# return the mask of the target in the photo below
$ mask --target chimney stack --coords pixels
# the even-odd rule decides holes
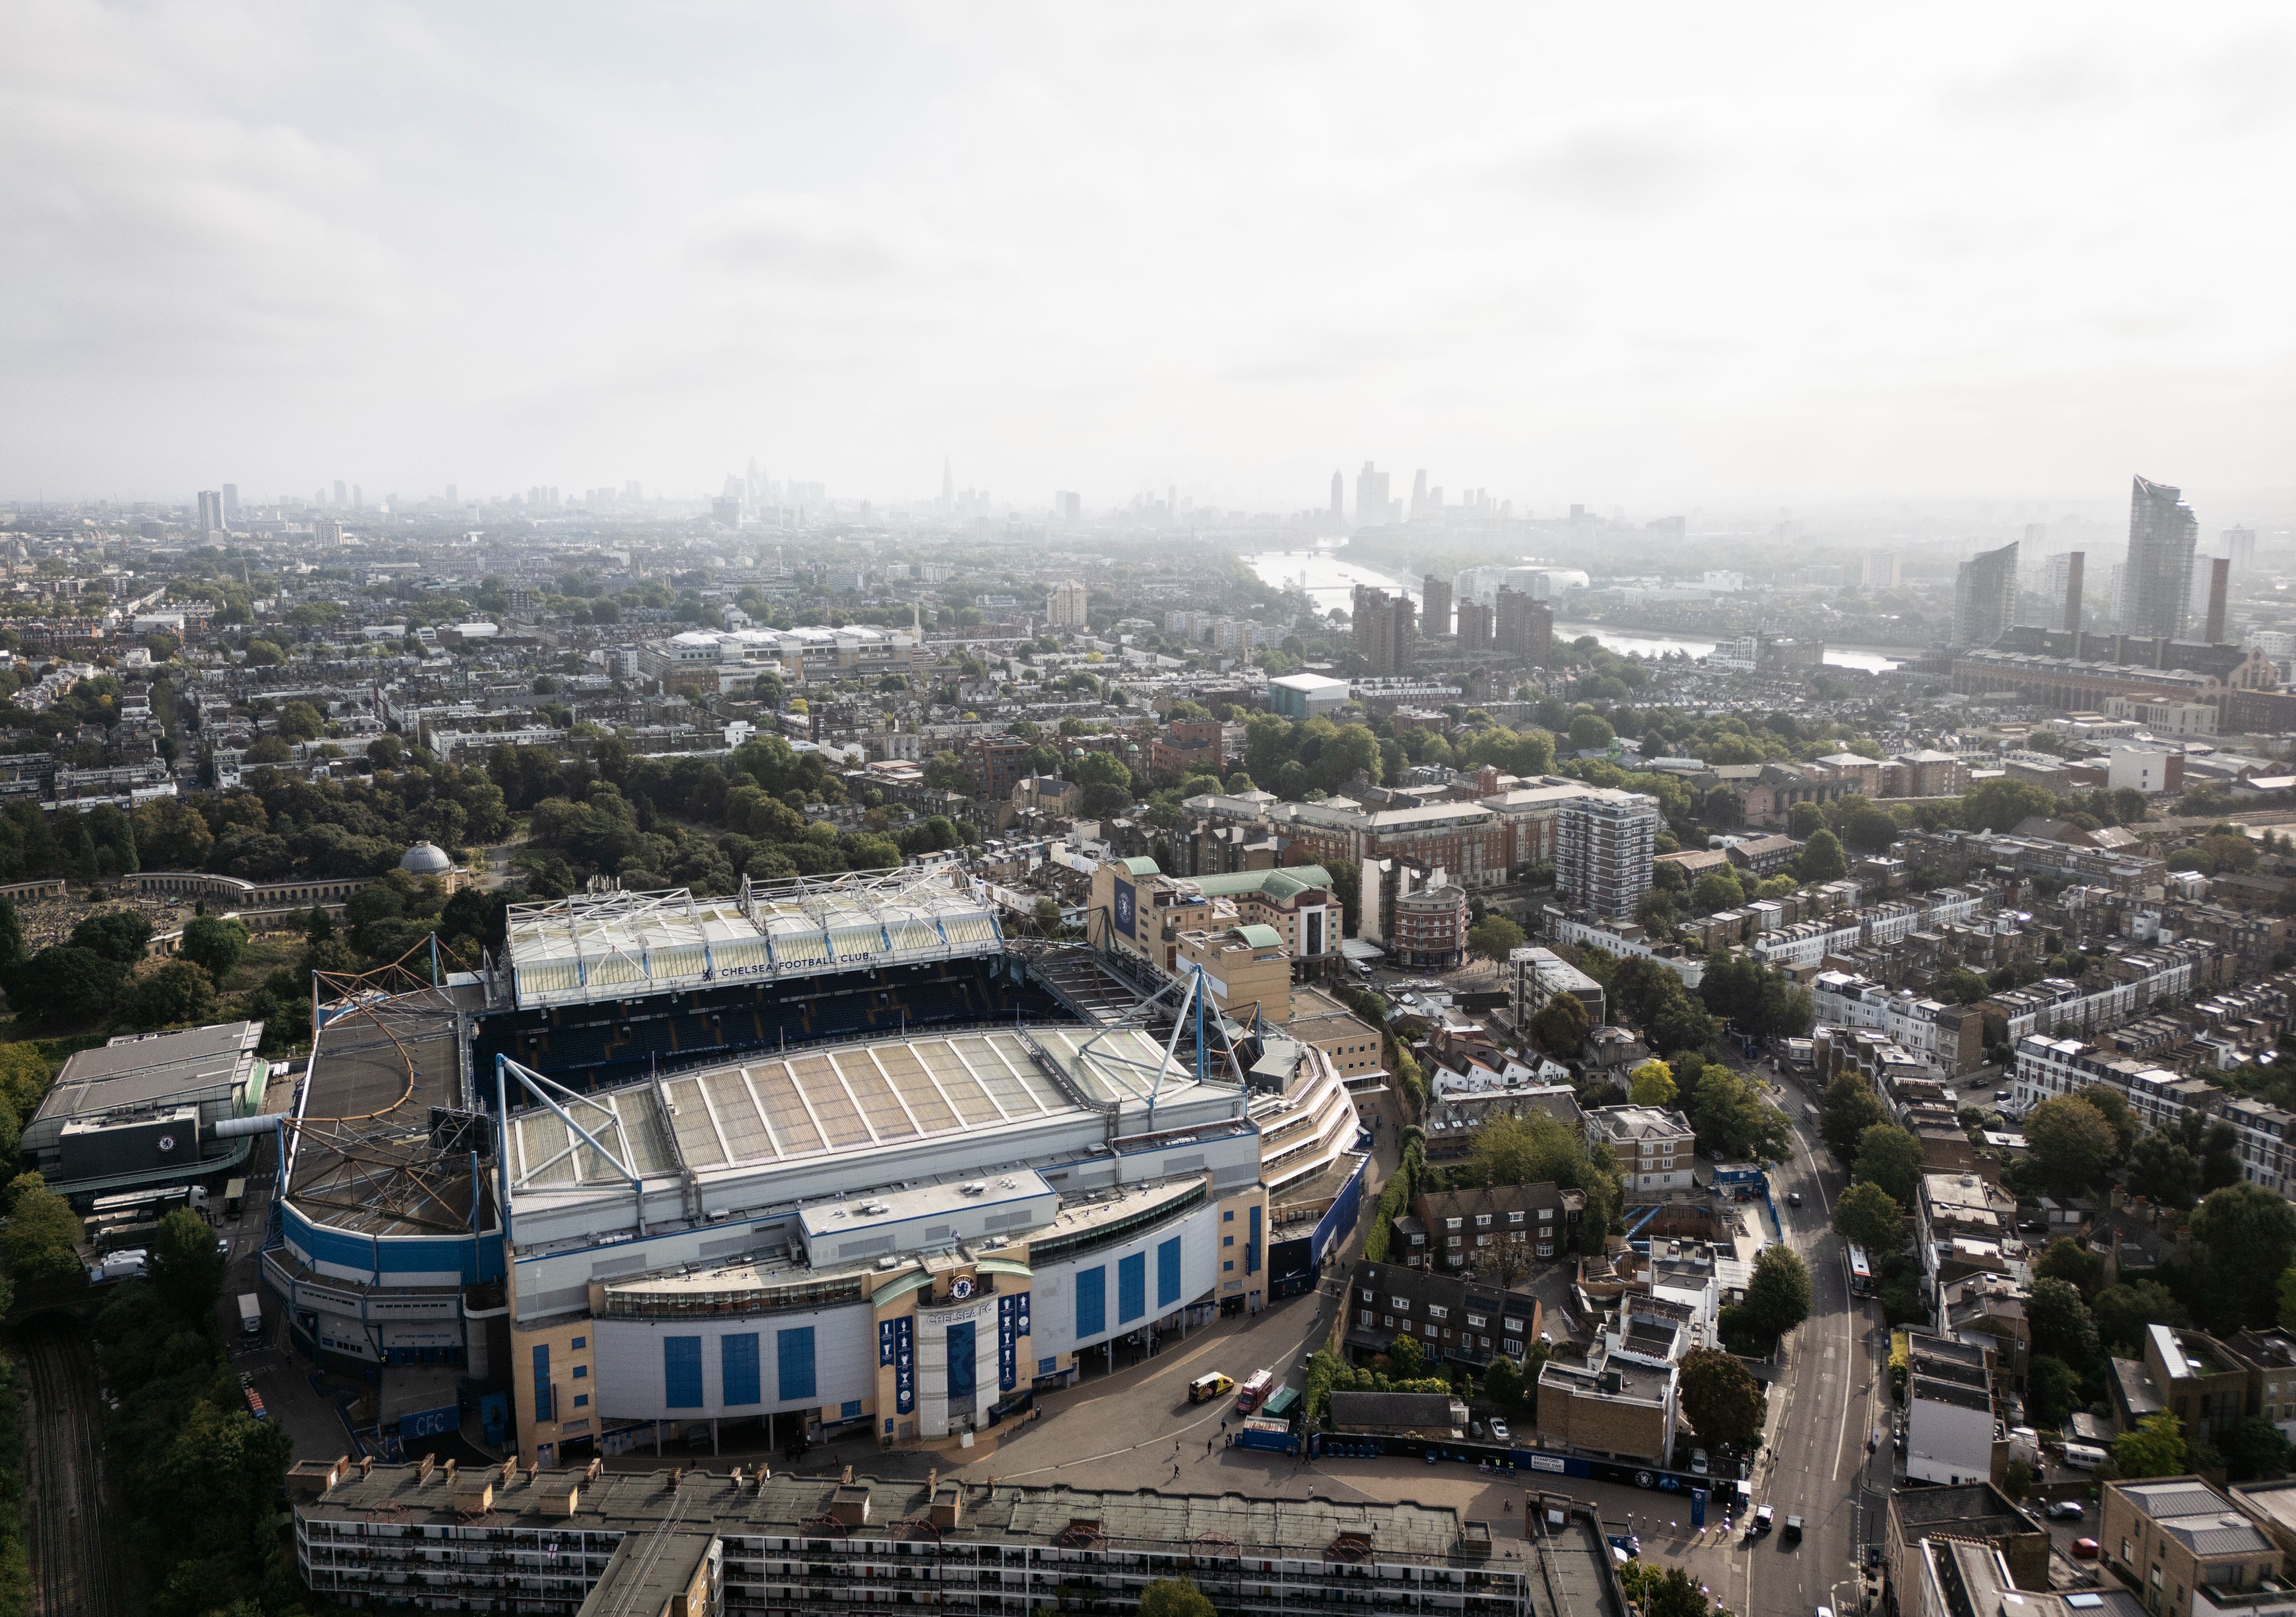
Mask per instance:
[[[2203,641],[2211,646],[2226,643],[2226,613],[2230,558],[2214,558],[2210,561],[2210,581],[2205,629]]]

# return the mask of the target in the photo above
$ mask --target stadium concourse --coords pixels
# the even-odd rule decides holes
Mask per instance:
[[[962,872],[944,867],[746,886],[734,898],[605,891],[511,911],[504,949],[476,971],[430,981],[406,968],[323,984],[314,1054],[283,1131],[287,1188],[264,1270],[305,1353],[333,1368],[377,1374],[385,1409],[412,1406],[390,1386],[459,1370],[463,1400],[491,1410],[488,1441],[543,1466],[752,1422],[750,1444],[857,1428],[898,1443],[971,1430],[1089,1369],[1119,1336],[1250,1308],[1302,1283],[1353,1220],[1364,1164],[1352,1098],[1323,1052],[1223,1017],[1194,980],[1152,984],[1076,950],[1050,953],[1007,944],[991,903]]]

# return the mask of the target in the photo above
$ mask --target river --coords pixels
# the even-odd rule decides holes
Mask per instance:
[[[1244,559],[1259,577],[1274,587],[1302,587],[1320,612],[1349,606],[1353,587],[1362,584],[1403,593],[1417,601],[1421,591],[1374,569],[1340,560],[1332,550],[1264,551]],[[1592,633],[1602,646],[1616,654],[1656,657],[1673,651],[1701,658],[1714,651],[1716,641],[1660,632],[1625,631],[1601,625],[1557,621],[1554,628],[1558,639],[1572,640]],[[1828,646],[1824,656],[1824,664],[1873,672],[1886,672],[1912,655]]]

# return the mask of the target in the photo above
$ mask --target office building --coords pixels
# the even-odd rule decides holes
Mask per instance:
[[[1571,904],[1602,917],[1631,917],[1652,886],[1656,837],[1662,822],[1658,800],[1646,795],[1603,788],[1563,800],[1555,817],[1556,888]]]
[[[1984,647],[1999,639],[2012,625],[2016,600],[2019,543],[2014,543],[1980,554],[1961,563],[1956,572],[1951,632],[1952,644],[1957,648]]]
[[[2122,632],[2132,635],[2175,639],[2182,633],[2188,610],[2193,559],[2197,542],[2197,520],[2191,508],[2181,501],[2179,489],[2136,477],[2133,481],[2130,526],[2120,620]]]
[[[1055,630],[1080,632],[1087,627],[1088,589],[1083,584],[1070,580],[1055,584],[1047,594],[1046,615],[1048,626]]]
[[[1356,524],[1359,527],[1391,524],[1401,519],[1401,502],[1390,498],[1390,474],[1376,470],[1371,461],[1365,461],[1357,477]]]
[[[1430,637],[1448,636],[1452,632],[1453,591],[1449,583],[1429,574],[1423,578],[1421,618],[1423,632]]]

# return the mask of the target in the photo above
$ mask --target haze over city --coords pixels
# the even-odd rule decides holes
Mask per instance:
[[[1550,514],[1572,500],[1634,510],[1906,498],[2113,499],[2133,469],[2269,518],[2288,491],[2291,222],[2272,182],[2289,168],[2296,26],[2276,10],[2117,7],[1574,11],[1567,8],[556,7],[105,5],[61,0],[0,19],[0,285],[1,497],[154,498],[228,477],[268,496],[343,475],[377,494],[611,484],[702,495],[748,460],[881,503],[931,495],[944,454],[964,483],[1026,510],[1070,488],[1101,509],[1174,484],[1196,502],[1258,511],[1315,506],[1331,469],[1377,457]]]

